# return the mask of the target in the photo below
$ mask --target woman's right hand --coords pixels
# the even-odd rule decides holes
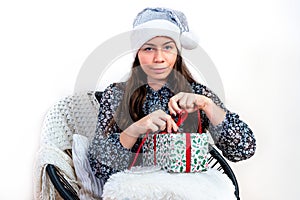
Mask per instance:
[[[170,133],[170,132],[175,131],[175,133],[178,129],[178,127],[174,121],[171,116],[164,112],[164,111],[160,109],[151,113],[137,121],[130,126],[126,129],[124,130],[125,134],[126,134],[133,137],[138,137],[142,134],[146,133],[148,131],[154,132],[158,131],[162,131],[165,130]]]
[[[169,115],[162,110],[161,109],[153,112],[135,122],[123,131],[120,136],[120,141],[122,145],[126,148],[130,149],[135,143],[138,137],[142,134],[144,134],[149,131],[154,132],[161,130],[162,131],[166,129],[167,132],[178,131],[178,127],[170,115]]]

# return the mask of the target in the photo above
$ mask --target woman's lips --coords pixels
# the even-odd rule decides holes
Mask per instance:
[[[155,72],[156,73],[161,74],[159,73],[164,73],[166,71],[167,67],[161,67],[157,68],[152,68],[151,70]]]

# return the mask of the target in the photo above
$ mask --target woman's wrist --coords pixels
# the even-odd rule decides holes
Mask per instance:
[[[222,123],[225,118],[227,112],[220,107],[215,104],[210,98],[206,98],[204,106],[203,105],[202,109],[205,113],[211,123],[215,126],[216,126]]]
[[[134,125],[131,125],[120,134],[120,141],[122,145],[126,148],[131,148],[135,143],[137,139],[140,135],[139,133],[136,133],[136,128],[135,130]]]
[[[129,136],[134,138],[138,138],[140,135],[140,133],[136,131],[138,130],[136,126],[136,123],[134,123],[132,124],[123,131],[123,133]]]
[[[124,147],[128,149],[132,148],[132,147],[135,143],[137,141],[137,137],[132,136],[127,133],[123,131],[122,133],[121,131],[120,138],[120,142],[122,145]]]

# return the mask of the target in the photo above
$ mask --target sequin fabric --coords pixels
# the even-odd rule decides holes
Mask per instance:
[[[123,131],[116,125],[107,130],[109,134],[108,135],[104,134],[107,127],[123,97],[124,91],[123,89],[126,83],[119,83],[108,86],[103,93],[100,103],[100,108],[98,118],[98,122],[95,135],[89,149],[89,159],[91,167],[97,177],[106,182],[111,174],[127,169],[130,164],[138,146],[141,140],[139,138],[135,145],[130,149],[124,148],[120,142],[120,133]],[[214,93],[204,85],[197,83],[192,83],[191,85],[194,93],[203,95],[213,100],[215,104],[226,110],[226,116],[223,122],[216,126],[212,125],[203,111],[201,111],[202,122],[202,127],[204,131],[209,131],[213,139],[215,144],[222,152],[225,157],[231,161],[235,162],[249,158],[255,153],[256,145],[256,141],[253,133],[246,123],[241,120],[238,114],[229,111]],[[158,109],[161,109],[168,113],[168,103],[170,98],[174,95],[166,85],[159,90],[155,91],[147,85],[147,95],[143,107],[143,113],[148,114]],[[194,131],[198,127],[193,127],[194,121],[197,115],[189,115],[191,123],[184,124],[181,128],[187,131]]]

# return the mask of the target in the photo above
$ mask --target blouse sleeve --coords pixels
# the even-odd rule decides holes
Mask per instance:
[[[203,127],[207,129],[211,134],[216,146],[220,149],[225,157],[229,160],[235,162],[247,159],[254,155],[256,148],[256,141],[254,135],[252,131],[247,124],[240,119],[238,114],[231,112],[227,109],[226,109],[224,105],[218,97],[218,96],[206,87],[199,84],[194,86],[195,93],[204,95],[212,99],[215,104],[219,106],[226,111],[226,116],[222,123],[214,127],[209,121],[205,114],[206,113],[202,113],[203,117]]]
[[[112,84],[103,92],[100,104],[100,108],[98,117],[98,121],[95,135],[93,139],[89,148],[89,159],[91,167],[95,175],[100,178],[107,180],[111,174],[112,174],[125,169],[128,168],[129,163],[131,155],[131,149],[124,148],[120,142],[120,135],[121,131],[116,125],[108,129],[107,127],[112,119],[115,112],[121,100],[122,92]]]

